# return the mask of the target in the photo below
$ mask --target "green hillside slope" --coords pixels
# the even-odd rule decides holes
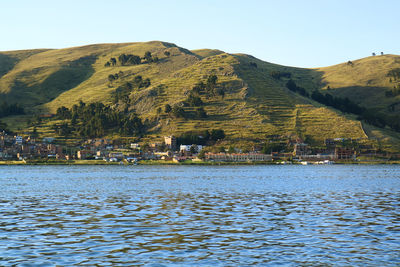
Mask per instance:
[[[322,80],[322,88],[327,90],[328,86],[332,94],[343,97],[347,97],[364,106],[389,114],[393,112],[400,115],[400,93],[396,96],[387,97],[385,93],[390,90],[400,88],[400,80],[392,77],[388,75],[391,70],[400,70],[400,56],[394,55],[381,55],[379,56],[373,56],[328,67],[316,69]],[[394,109],[389,107],[395,105]]]
[[[379,141],[381,146],[391,150],[400,150],[399,134],[388,129],[382,129],[361,123],[356,115],[344,114],[338,110],[323,105],[306,96],[289,90],[286,85],[290,79],[310,94],[317,89],[342,97],[348,97],[361,105],[391,114],[398,112],[396,108],[389,111],[388,106],[395,104],[400,96],[386,97],[385,92],[396,85],[397,81],[390,81],[387,75],[389,71],[398,67],[399,57],[391,55],[373,57],[325,68],[311,69],[287,67],[262,61],[251,56],[240,54],[229,54],[222,51],[205,49],[190,51],[169,43],[156,41],[145,43],[101,44],[53,50],[37,50],[0,53],[0,96],[2,100],[23,105],[28,115],[0,118],[14,130],[33,130],[28,122],[33,120],[35,115],[56,112],[60,106],[70,108],[81,101],[88,103],[101,102],[119,111],[139,115],[148,125],[147,137],[160,138],[164,135],[179,135],[186,132],[216,129],[224,129],[228,140],[235,142],[255,142],[273,135],[302,138],[316,145],[322,145],[326,138],[348,138]],[[120,55],[136,55],[142,57],[141,64],[122,64],[119,60]],[[207,116],[196,116],[199,107],[188,105],[188,99],[193,96],[198,97]],[[173,107],[181,107],[187,116],[178,117],[167,114],[164,110],[167,104]],[[216,76],[216,83],[210,88],[197,92],[194,87],[202,81],[205,85],[211,76]],[[51,121],[37,128],[44,135],[57,135],[51,131]],[[137,82],[139,75],[142,81],[149,79],[143,86]],[[152,58],[145,60],[145,53],[150,51]],[[117,60],[115,64],[109,64],[113,57]],[[125,96],[116,98],[122,92]]]

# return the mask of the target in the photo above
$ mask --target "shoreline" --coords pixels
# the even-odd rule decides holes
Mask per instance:
[[[95,165],[104,166],[106,165],[123,166],[182,166],[180,165],[187,166],[240,166],[263,165],[303,165],[298,162],[286,162],[286,163],[270,161],[266,162],[210,162],[206,161],[184,162],[162,161],[151,161],[153,160],[140,161],[135,164],[126,162],[108,162],[101,160],[83,160],[61,161],[52,160],[48,161],[44,160],[30,161],[0,161],[0,166],[21,166],[28,165],[26,166],[41,165],[70,165],[91,166]],[[333,164],[317,164],[310,162],[306,165],[400,165],[400,161],[370,160],[372,161],[338,161]]]

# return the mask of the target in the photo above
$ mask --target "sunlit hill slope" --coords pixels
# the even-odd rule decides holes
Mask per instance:
[[[32,129],[28,122],[37,114],[56,113],[57,108],[64,106],[69,108],[81,101],[88,103],[101,102],[117,109],[138,114],[149,126],[147,136],[153,137],[209,129],[224,129],[229,141],[246,141],[263,140],[272,135],[295,136],[320,144],[327,138],[347,138],[377,140],[388,149],[399,149],[399,134],[388,127],[379,128],[358,120],[358,115],[343,112],[315,101],[311,98],[288,89],[287,84],[290,79],[310,95],[316,90],[343,98],[347,97],[358,105],[389,116],[400,115],[400,95],[389,96],[386,92],[396,88],[398,80],[387,75],[390,71],[400,68],[400,57],[393,55],[375,56],[324,68],[310,69],[287,67],[262,61],[251,56],[242,54],[229,54],[222,51],[206,49],[190,51],[170,43],[155,41],[144,43],[102,44],[60,49],[0,52],[0,98],[8,103],[18,103],[24,107],[26,115],[12,116],[1,118],[13,130],[27,131]],[[206,83],[208,78],[215,75],[217,79],[214,90],[222,93],[216,94],[198,93],[207,116],[202,118],[194,116],[176,118],[164,112],[165,105],[180,106],[189,114],[195,113],[196,107],[184,105],[189,95],[193,94],[193,88],[200,82]],[[137,75],[150,80],[150,85],[130,88],[127,99],[115,101],[116,91],[135,81]],[[151,52],[154,62],[143,60],[141,64],[121,64],[118,59],[122,55],[137,55],[143,58],[146,52]],[[43,124],[43,134],[52,135],[51,130]],[[118,60],[115,64],[109,64],[112,57]],[[110,74],[117,78],[110,80]]]

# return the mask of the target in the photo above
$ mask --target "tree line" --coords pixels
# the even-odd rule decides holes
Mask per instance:
[[[309,97],[309,94],[303,87],[297,86],[295,82],[291,79],[286,83],[286,87],[290,90],[294,92],[298,93],[306,97]]]
[[[389,116],[360,106],[347,98],[334,97],[328,93],[324,95],[317,91],[314,91],[311,97],[316,101],[328,106],[331,106],[341,111],[346,113],[350,113],[358,115],[358,120],[362,120],[368,123],[377,127],[383,128],[387,126],[396,131],[400,132],[400,117],[395,115],[396,116]]]
[[[120,101],[127,103],[129,102],[129,96],[131,92],[135,89],[147,88],[151,85],[151,81],[149,78],[143,79],[142,75],[136,75],[133,80],[130,81],[125,83],[117,88],[113,93],[112,91],[112,100],[114,104],[118,103]]]
[[[396,82],[400,81],[400,68],[396,68],[389,71],[386,76],[390,78],[389,82]],[[385,96],[388,97],[395,97],[399,95],[400,95],[400,85],[394,85],[392,89],[385,91]]]
[[[347,98],[335,97],[328,93],[324,94],[320,93],[319,91],[315,90],[311,96],[312,99],[324,105],[333,107],[341,111],[346,113],[350,113],[358,115],[358,120],[362,120],[368,123],[377,127],[383,128],[386,126],[388,126],[394,130],[400,132],[400,116],[390,116],[368,109],[357,104]]]
[[[359,115],[363,114],[366,110],[366,109],[353,102],[349,99],[348,98],[334,97],[330,94],[329,93],[323,94],[315,89],[311,95],[312,99],[327,106],[330,106],[335,108],[343,112],[356,114]]]
[[[291,74],[290,72],[276,71],[272,71],[271,70],[270,75],[273,79],[280,80],[282,77],[287,78],[291,78]]]
[[[205,82],[201,81],[195,84],[189,92],[187,99],[180,103],[173,106],[167,103],[164,107],[164,112],[176,118],[207,118],[208,116],[204,108],[204,103],[201,98],[201,95],[205,95],[207,98],[219,96],[224,98],[225,92],[223,88],[217,86],[217,82],[218,78],[216,75],[210,75]],[[195,108],[194,112],[188,112],[184,107],[191,107]],[[161,113],[162,109],[158,107],[157,113]]]
[[[78,133],[80,136],[88,138],[100,137],[117,130],[122,135],[128,135],[139,136],[145,132],[145,127],[140,118],[135,114],[129,114],[126,112],[121,112],[114,109],[99,102],[87,104],[81,101],[77,106],[76,104],[70,109],[63,106],[57,109],[56,115],[58,119],[70,120],[70,123],[65,122],[55,126],[54,130],[61,135],[68,135],[74,132]]]
[[[220,97],[224,98],[225,94],[225,92],[223,88],[219,86],[217,86],[218,77],[217,76],[213,74],[208,76],[206,82],[201,81],[197,83],[193,86],[191,90],[193,94],[198,95],[204,94],[208,97],[222,96]]]
[[[314,100],[320,103],[337,109],[343,112],[358,115],[358,120],[362,120],[368,123],[377,127],[383,128],[387,126],[396,131],[400,132],[400,116],[396,115],[392,116],[388,116],[384,114],[368,109],[359,105],[347,98],[335,97],[328,93],[323,94],[317,90],[313,91],[311,96],[306,92],[304,88],[297,86],[293,80],[289,80],[286,85],[289,90],[293,91],[302,95],[306,97],[310,97]]]
[[[143,57],[137,56],[139,55],[129,54],[122,54],[117,57],[119,58],[111,57],[110,60],[106,62],[104,66],[107,67],[115,66],[119,64],[121,66],[129,66],[138,65],[146,63],[155,63],[159,61],[159,59],[157,56],[153,56],[151,52],[147,51],[144,55]]]
[[[190,112],[184,109],[185,108],[181,105],[185,105],[185,101],[184,103],[176,104],[173,107],[169,104],[165,104],[164,108],[164,112],[169,115],[175,118],[199,118],[197,119],[207,118],[208,116],[205,110],[204,111],[204,107],[200,106],[195,108],[194,112]],[[163,109],[159,108],[158,107],[157,113],[161,113]]]
[[[10,105],[5,102],[3,102],[0,107],[0,117],[5,117],[13,115],[20,115],[25,114],[23,107],[21,107],[18,103],[12,104]]]

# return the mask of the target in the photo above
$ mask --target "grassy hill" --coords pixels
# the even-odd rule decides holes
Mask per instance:
[[[269,135],[297,136],[321,145],[325,138],[358,138],[375,142],[379,141],[380,145],[390,150],[400,150],[399,134],[388,129],[382,129],[364,124],[357,120],[355,115],[347,114],[321,104],[288,89],[286,84],[290,78],[310,93],[314,90],[326,90],[336,96],[348,97],[359,104],[389,114],[398,114],[398,109],[388,111],[388,106],[395,104],[400,96],[386,97],[385,92],[394,86],[395,81],[390,82],[387,73],[391,70],[400,67],[400,57],[392,55],[379,56],[367,58],[326,68],[313,69],[293,68],[265,62],[248,55],[240,54],[229,54],[222,51],[206,49],[190,51],[169,43],[155,41],[144,43],[102,44],[52,50],[38,50],[7,52],[0,52],[0,97],[9,103],[18,103],[23,105],[28,115],[12,116],[1,119],[13,130],[33,130],[28,123],[35,114],[54,113],[61,106],[71,107],[81,101],[88,103],[99,102],[112,106],[116,109],[136,113],[151,126],[148,132],[148,138],[160,138],[165,135],[210,129],[224,129],[229,141],[247,143],[265,140]],[[214,74],[217,78],[216,88],[223,91],[225,95],[210,95],[203,92],[199,96],[204,103],[203,107],[207,114],[208,118],[175,118],[162,111],[166,104],[182,106],[188,114],[194,114],[195,107],[185,106],[185,102],[197,83],[206,81],[209,76]],[[124,65],[106,66],[111,58],[117,58],[123,54],[131,54],[143,57],[148,50],[158,62],[147,62],[137,65]],[[138,75],[145,79],[150,79],[150,86],[131,90],[126,101],[113,103],[113,96],[117,90],[133,82]],[[50,128],[56,121],[44,121],[37,130],[43,135],[55,135]],[[285,74],[290,72],[290,76],[274,77],[273,73]],[[118,74],[118,78],[110,82],[109,76]]]
[[[400,56],[394,55],[382,55],[378,56],[373,56],[328,67],[315,69],[321,77],[321,87],[324,89],[337,96],[348,97],[363,106],[371,108],[377,111],[383,112],[388,114],[393,113],[400,114],[400,106],[391,111],[389,110],[389,106],[400,102],[400,95],[392,97],[386,97],[385,92],[399,86],[399,82],[388,76],[389,70],[400,69]]]

